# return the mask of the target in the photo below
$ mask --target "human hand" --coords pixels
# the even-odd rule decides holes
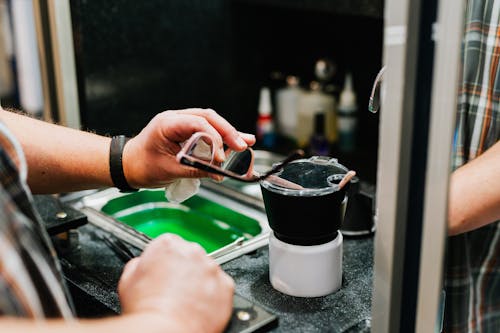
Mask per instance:
[[[130,186],[137,188],[144,187],[162,187],[177,178],[185,178],[218,177],[196,169],[179,164],[176,160],[176,155],[181,148],[180,143],[185,141],[197,132],[205,132],[213,136],[216,149],[215,160],[221,163],[225,157],[223,149],[224,142],[233,150],[240,151],[255,143],[255,139],[253,135],[239,132],[223,118],[214,111],[209,109],[184,109],[186,110],[166,111],[161,113],[154,117],[148,125],[135,137],[126,144],[123,153],[123,165],[125,176]]]
[[[176,332],[219,332],[224,329],[230,317],[232,309],[232,298],[234,290],[234,282],[213,260],[209,258],[201,247],[197,244],[186,242],[176,235],[166,234],[155,239],[145,250],[140,257],[131,260],[126,266],[119,283],[119,292],[123,314],[158,315],[159,321],[163,322]]]

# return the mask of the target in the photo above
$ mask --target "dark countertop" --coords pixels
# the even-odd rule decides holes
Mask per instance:
[[[267,248],[260,249],[254,253],[242,256],[222,265],[223,269],[234,278],[236,285],[236,292],[247,299],[260,305],[279,317],[279,326],[272,332],[344,332],[350,330],[358,333],[364,326],[365,321],[370,319],[372,285],[373,249],[373,238],[349,239],[344,238],[343,275],[342,289],[328,296],[313,298],[302,298],[289,296],[276,291],[270,284],[268,272],[268,252]]]
[[[347,331],[358,332],[366,325],[365,320],[369,320],[371,300],[373,256],[373,237],[355,239],[344,239],[343,276],[343,286],[339,291],[328,296],[315,298],[298,298],[285,295],[273,289],[269,281],[268,272],[268,251],[266,247],[223,264],[222,268],[235,279],[236,293],[253,302],[279,317],[278,327],[272,332],[343,332]],[[120,307],[116,290],[117,283],[124,264],[115,254],[97,235],[101,231],[90,224],[78,228],[78,241],[71,244],[59,254],[64,272],[74,299],[78,315],[82,317],[92,317],[119,314]]]

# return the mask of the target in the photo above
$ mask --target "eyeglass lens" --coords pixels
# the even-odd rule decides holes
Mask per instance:
[[[201,137],[192,144],[187,151],[187,155],[188,155],[194,158],[208,162],[213,166],[220,168],[225,171],[231,172],[237,175],[244,175],[248,172],[252,162],[252,154],[251,150],[247,149],[241,152],[232,151],[226,159],[221,165],[213,162],[214,154],[213,146],[210,139],[206,137]]]
[[[221,167],[225,170],[230,171],[238,175],[243,175],[247,174],[251,165],[252,161],[252,152],[248,149],[241,152],[232,152],[228,157]]]
[[[214,165],[213,161],[214,155],[212,142],[207,138],[201,137],[194,142],[187,152],[187,154],[195,158],[206,161],[209,161],[212,166],[221,169],[222,172],[228,172],[226,173],[215,172],[217,173],[229,176],[233,175],[244,176],[249,173],[253,158],[253,153],[250,148],[240,152],[232,151],[226,159],[221,165]],[[297,150],[280,163],[274,165],[272,169],[262,174],[258,178],[253,175],[247,181],[254,181],[261,180],[279,171],[290,162],[304,156],[304,152],[300,150]]]

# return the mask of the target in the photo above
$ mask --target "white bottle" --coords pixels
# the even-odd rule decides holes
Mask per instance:
[[[278,90],[276,94],[276,109],[277,127],[281,134],[294,140],[297,140],[297,124],[299,101],[304,91],[299,85],[299,79],[295,76],[288,76],[286,80],[287,82],[287,86]]]
[[[343,89],[340,95],[340,101],[338,109],[338,121],[339,143],[339,149],[344,152],[350,152],[354,150],[356,143],[355,141],[357,125],[357,108],[356,95],[353,89],[352,77],[351,73],[347,73]]]
[[[336,109],[336,102],[334,97],[323,92],[319,83],[313,81],[310,86],[311,90],[303,94],[302,95],[299,102],[297,130],[297,141],[299,146],[303,147],[307,146],[308,142],[314,131],[314,118],[316,113],[321,112],[325,112],[325,135],[330,143],[335,142],[337,138]]]

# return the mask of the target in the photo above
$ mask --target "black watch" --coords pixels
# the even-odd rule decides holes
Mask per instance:
[[[111,140],[109,157],[109,161],[110,173],[113,184],[122,192],[135,192],[139,190],[130,186],[125,178],[122,161],[123,150],[126,143],[131,138],[128,138],[123,135],[113,136]]]

